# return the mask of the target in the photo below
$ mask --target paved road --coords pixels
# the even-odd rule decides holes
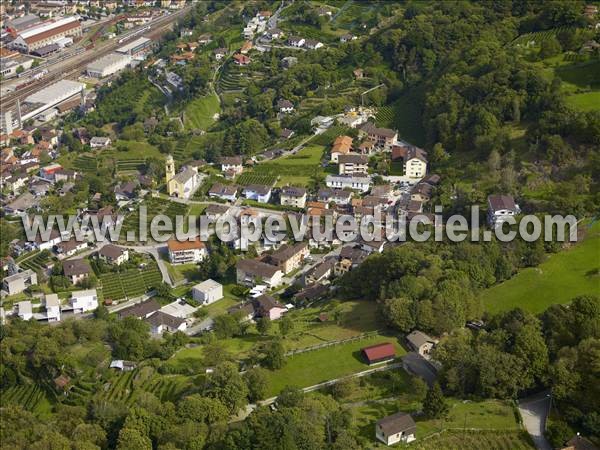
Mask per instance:
[[[531,436],[537,449],[540,450],[552,450],[552,447],[546,439],[544,435],[547,415],[549,414],[551,402],[550,393],[546,391],[541,393],[519,400],[519,410],[521,414],[524,427]]]
[[[437,377],[437,372],[434,366],[426,360],[420,355],[416,352],[409,352],[402,358],[404,367],[409,371],[424,379],[431,386],[435,381]]]

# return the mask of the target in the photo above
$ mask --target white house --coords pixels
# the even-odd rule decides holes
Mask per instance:
[[[233,157],[222,157],[220,161],[221,167],[221,171],[225,173],[231,172],[235,175],[241,174],[243,171],[242,156],[235,156]]]
[[[198,263],[208,256],[208,251],[204,243],[198,238],[191,240],[179,241],[176,239],[171,239],[167,242],[169,253],[169,259],[172,264],[177,264]]]
[[[114,264],[119,265],[129,260],[129,256],[128,249],[111,244],[107,244],[98,251],[99,258],[103,260],[109,264]]]
[[[338,160],[338,169],[339,175],[364,175],[368,173],[368,157],[365,155],[354,153],[349,153],[347,154],[339,154],[337,158]]]
[[[321,42],[315,40],[309,39],[308,38],[305,42],[305,46],[309,49],[318,49],[324,47],[324,44]]]
[[[376,438],[389,446],[400,442],[409,443],[415,440],[416,429],[416,425],[410,414],[399,412],[386,417],[376,422],[375,429]]]
[[[438,340],[432,338],[426,334],[418,330],[415,330],[406,336],[407,341],[412,348],[419,353],[422,357],[428,358],[431,351],[436,344]]]
[[[290,37],[288,40],[288,45],[292,46],[293,47],[303,47],[306,41],[304,38],[298,37]]]
[[[252,200],[256,201],[260,203],[268,203],[270,199],[272,190],[271,186],[254,184],[253,185],[249,185],[244,188],[243,193],[246,199]]]
[[[173,333],[179,331],[184,331],[187,327],[187,323],[185,319],[170,315],[161,311],[157,311],[144,320],[150,324],[152,334],[156,335],[160,335],[166,332]]]
[[[90,141],[90,147],[93,148],[103,148],[109,146],[111,143],[111,139],[108,137],[92,137]]]
[[[70,300],[74,313],[82,313],[94,310],[98,307],[98,302],[97,293],[96,289],[87,290],[73,291],[72,293],[71,300]]]
[[[307,196],[307,192],[305,188],[290,186],[286,186],[281,189],[280,200],[280,204],[284,206],[292,206],[298,208],[304,208],[306,204]]]
[[[265,284],[270,287],[274,287],[278,286],[282,283],[283,273],[280,268],[254,259],[244,259],[237,262],[236,266],[237,284],[254,285],[256,280],[258,279],[262,280],[262,284]]]
[[[488,198],[488,221],[491,226],[501,226],[509,217],[517,215],[520,213],[520,208],[515,202],[513,197],[509,195],[490,195]]]
[[[292,113],[294,110],[294,106],[292,102],[288,100],[283,99],[278,101],[277,106],[280,112],[283,113]]]
[[[60,301],[57,294],[45,294],[45,300],[46,314],[48,322],[60,321],[61,317]]]
[[[196,285],[192,289],[192,295],[193,299],[203,304],[209,304],[214,302],[223,298],[223,286],[219,283],[211,279],[208,279]]]
[[[326,185],[331,188],[346,189],[358,190],[362,192],[366,192],[370,189],[371,183],[371,178],[368,176],[342,175],[328,175],[326,178]]]
[[[234,202],[237,198],[237,191],[238,187],[234,185],[225,185],[221,183],[216,183],[209,189],[208,196],[211,198],[218,198],[229,201]]]

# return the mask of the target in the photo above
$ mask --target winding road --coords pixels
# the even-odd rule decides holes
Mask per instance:
[[[523,420],[523,424],[528,433],[530,434],[535,445],[538,450],[552,450],[552,447],[547,440],[544,435],[546,424],[546,419],[550,411],[551,401],[551,394],[547,391],[519,400],[518,405]]]

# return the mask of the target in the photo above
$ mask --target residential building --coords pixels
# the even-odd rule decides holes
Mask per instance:
[[[285,306],[280,303],[272,297],[266,294],[263,294],[253,300],[254,309],[257,316],[263,318],[267,318],[270,320],[276,320],[280,318],[287,310]]]
[[[227,310],[228,314],[234,315],[238,317],[241,322],[246,322],[253,319],[255,312],[254,305],[250,302],[245,303],[241,303],[232,307]]]
[[[133,305],[117,312],[118,317],[121,319],[128,317],[135,317],[139,319],[143,319],[148,317],[157,311],[161,309],[160,305],[155,299],[149,299]]]
[[[310,39],[306,39],[304,45],[309,49],[313,49],[311,50],[318,49],[324,47],[324,45],[323,43],[316,40]]]
[[[305,188],[290,186],[286,186],[281,189],[280,200],[280,204],[286,206],[290,206],[298,208],[304,208],[306,204],[307,196],[307,192]]]
[[[193,240],[179,241],[175,239],[171,239],[168,241],[169,259],[172,264],[179,264],[198,263],[208,256],[208,251],[205,244],[197,237]]]
[[[192,288],[192,295],[193,299],[205,305],[210,304],[214,302],[223,298],[223,286],[219,283],[211,279],[208,279],[196,285]]]
[[[338,171],[339,175],[363,175],[368,173],[368,157],[364,155],[356,153],[340,154],[338,160]]]
[[[515,202],[513,197],[509,195],[490,195],[488,198],[488,211],[487,215],[490,226],[502,226],[503,222],[507,221],[509,217],[517,216],[521,212],[519,207]]]
[[[237,53],[233,55],[233,57],[234,63],[241,66],[245,66],[249,64],[250,64],[251,60],[248,56],[238,53]]]
[[[46,317],[49,322],[55,322],[61,320],[61,309],[60,302],[59,298],[57,294],[46,294],[45,299]]]
[[[284,244],[270,255],[265,258],[265,262],[281,268],[284,274],[287,274],[300,267],[305,257],[309,255],[308,242],[301,242],[293,245]]]
[[[91,268],[86,259],[76,259],[68,260],[63,262],[63,270],[65,277],[69,278],[72,284],[76,284],[88,278],[88,277],[91,272]]]
[[[211,198],[218,198],[230,201],[234,203],[237,198],[237,193],[238,187],[235,185],[226,185],[219,183],[215,183],[208,192],[208,196]]]
[[[306,41],[304,38],[292,36],[288,38],[288,45],[292,46],[293,47],[303,47]]]
[[[389,446],[400,442],[405,443],[409,443],[415,440],[416,430],[416,425],[410,414],[399,412],[386,417],[376,422],[375,429],[376,438]]]
[[[397,132],[394,130],[386,128],[378,128],[371,122],[367,122],[359,127],[359,137],[368,139],[374,142],[378,149],[390,151],[392,147],[397,141]]]
[[[414,179],[418,179],[422,178],[426,175],[428,162],[427,157],[427,152],[421,148],[411,145],[406,144],[404,145],[394,145],[392,148],[392,152],[391,159],[394,160],[401,158],[403,159],[403,165],[404,175]]]
[[[370,189],[371,185],[371,177],[364,175],[328,175],[326,178],[326,183],[327,187],[333,188],[344,189],[348,189],[357,190],[362,192],[366,192]]]
[[[314,267],[305,273],[304,278],[304,284],[307,285],[323,282],[331,276],[333,272],[333,268],[335,264],[333,260],[325,260],[318,264]]]
[[[29,192],[25,192],[10,203],[4,206],[4,212],[8,214],[17,215],[25,215],[28,210],[35,208],[39,205],[39,198],[37,198]]]
[[[119,265],[129,260],[129,253],[128,249],[111,244],[107,244],[101,248],[98,252],[98,257],[107,263],[112,264]]]
[[[37,273],[30,269],[13,274],[4,278],[2,282],[2,286],[4,291],[11,295],[17,294],[22,292],[29,287],[37,284]]]
[[[229,210],[229,206],[225,205],[212,204],[208,205],[204,211],[204,215],[205,215],[209,218],[216,221],[219,217],[226,214]]]
[[[431,198],[433,190],[432,186],[426,183],[419,183],[411,190],[411,201],[428,202]]]
[[[389,361],[395,359],[395,347],[390,343],[386,342],[362,348],[361,352],[369,365],[377,364]]]
[[[415,330],[406,336],[406,339],[411,348],[422,356],[427,358],[428,356],[435,345],[436,345],[437,341],[426,334],[418,330]]]
[[[346,205],[350,204],[352,196],[352,191],[348,190],[340,189],[320,189],[317,194],[318,201],[327,204],[332,202],[339,205]]]
[[[293,103],[288,100],[283,99],[278,101],[277,106],[278,109],[280,113],[291,113],[294,111],[294,107]]]
[[[279,286],[282,282],[283,273],[280,268],[270,264],[265,263],[261,261],[253,259],[244,259],[238,261],[236,265],[236,278],[238,284],[253,285],[257,279],[270,287],[274,287]]]
[[[126,181],[120,183],[116,185],[114,189],[115,199],[118,201],[128,201],[132,199],[136,196],[136,191],[138,187],[137,183],[130,181]]]
[[[160,335],[165,332],[174,333],[178,331],[185,331],[187,327],[187,323],[185,319],[170,315],[161,311],[156,311],[144,320],[150,325],[152,335]]]
[[[334,267],[334,276],[340,276],[348,272],[358,266],[368,255],[368,253],[362,249],[350,246],[344,246],[341,251],[337,262]]]
[[[356,36],[352,34],[348,33],[343,35],[340,37],[340,42],[342,43],[346,43],[357,39],[357,36]]]
[[[56,244],[56,252],[64,258],[72,256],[76,254],[77,252],[82,251],[88,248],[88,241],[79,241],[75,239],[71,239],[67,241],[62,241]]]
[[[254,184],[246,186],[243,190],[243,193],[246,199],[252,200],[256,201],[260,203],[268,203],[270,199],[272,190],[271,186]]]
[[[234,156],[232,157],[222,157],[220,160],[221,167],[221,171],[225,173],[229,172],[233,172],[236,176],[243,172],[242,157],[240,156]]]
[[[88,290],[72,291],[71,296],[70,302],[74,313],[83,313],[95,310],[98,306],[98,300],[97,293],[96,289],[90,289]]]
[[[217,61],[219,61],[224,57],[227,55],[228,51],[226,48],[218,48],[213,51],[214,56]]]
[[[352,149],[353,139],[349,136],[342,135],[344,136],[338,136],[334,141],[332,145],[331,154],[331,162],[337,163],[340,155],[344,155],[349,153]]]
[[[93,148],[103,148],[107,147],[112,144],[111,143],[111,139],[108,137],[92,137],[90,141],[90,147]]]
[[[283,139],[289,139],[295,134],[293,130],[287,128],[283,128],[280,133],[280,137]]]

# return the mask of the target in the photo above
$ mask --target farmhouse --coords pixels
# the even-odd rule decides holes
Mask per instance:
[[[63,262],[63,271],[65,276],[70,279],[71,283],[76,284],[88,278],[88,277],[91,272],[91,268],[86,260],[81,258],[79,259],[74,259]]]
[[[369,365],[376,364],[392,360],[395,358],[395,349],[391,343],[381,343],[375,345],[363,348],[361,351]]]
[[[237,262],[236,267],[236,276],[238,284],[253,285],[255,280],[259,280],[270,287],[274,287],[279,286],[282,282],[283,273],[280,268],[270,264],[265,263],[261,261],[253,259],[242,259]]]
[[[264,294],[253,300],[256,315],[263,318],[267,318],[271,320],[276,320],[280,318],[287,310],[284,305],[283,305],[269,295]]]
[[[426,334],[418,330],[415,330],[406,336],[406,339],[411,348],[422,356],[424,357],[428,356],[430,352],[433,348],[437,342],[437,341]]]
[[[179,264],[196,263],[201,261],[208,256],[208,252],[206,246],[198,237],[193,240],[179,241],[176,239],[170,239],[167,244],[169,253],[169,259],[172,264]]]
[[[520,213],[520,208],[515,202],[513,197],[509,195],[490,195],[488,198],[488,221],[491,226],[501,226],[509,217],[517,215]]]
[[[121,265],[124,262],[128,261],[129,257],[128,249],[116,246],[117,245],[109,244],[100,249],[98,253],[99,258],[100,258],[109,264]]]
[[[219,283],[211,279],[208,279],[196,285],[192,289],[192,295],[193,299],[203,304],[210,304],[214,302],[223,298],[223,286]]]
[[[307,198],[307,192],[305,188],[288,186],[282,188],[280,196],[280,204],[286,206],[292,206],[298,208],[304,208]]]
[[[388,445],[392,445],[398,443],[398,442],[409,443],[415,440],[416,429],[416,425],[410,414],[399,412],[377,421],[375,426],[376,438]]]

